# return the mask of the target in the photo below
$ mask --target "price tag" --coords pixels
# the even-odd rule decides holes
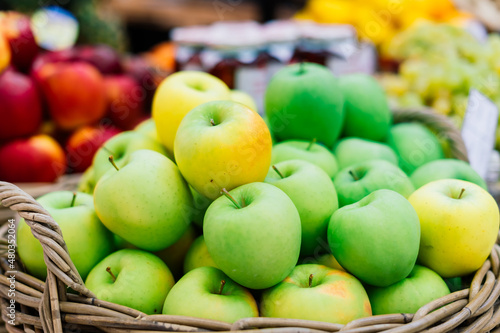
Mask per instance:
[[[485,96],[475,89],[471,89],[468,101],[467,110],[464,119],[461,132],[467,151],[471,167],[483,178],[487,177],[489,163],[495,143],[495,135],[498,121],[499,113],[497,106]]]

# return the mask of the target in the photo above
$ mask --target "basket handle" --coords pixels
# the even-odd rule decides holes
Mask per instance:
[[[438,135],[449,143],[452,156],[457,159],[469,162],[466,148],[459,129],[445,116],[437,113],[431,109],[419,107],[420,108],[398,108],[392,110],[394,123],[411,122],[418,122],[433,130],[435,132],[440,134]]]
[[[40,241],[43,249],[44,260],[47,267],[47,276],[46,285],[41,302],[39,306],[39,311],[42,325],[45,332],[62,332],[62,324],[60,312],[59,301],[64,301],[66,298],[66,287],[69,287],[83,295],[91,298],[95,298],[94,294],[86,288],[82,279],[70,258],[68,250],[64,240],[59,226],[45,209],[31,196],[26,193],[18,187],[10,183],[0,181],[0,201],[2,205],[18,213],[23,218],[30,227],[33,235]]]

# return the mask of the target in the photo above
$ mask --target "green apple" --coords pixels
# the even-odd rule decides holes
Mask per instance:
[[[494,198],[485,190],[479,186],[470,182],[454,179],[443,179],[431,182],[421,187],[412,194],[409,199],[419,217],[421,228],[421,245],[418,259],[421,264],[432,269],[444,278],[448,278],[467,275],[480,268],[491,252],[497,238],[499,227],[499,208]]]
[[[191,194],[188,186],[174,163],[162,154],[149,150],[140,150],[134,152],[122,160],[122,168],[109,170],[97,183],[94,193],[94,201],[97,214],[107,228],[127,241],[141,249],[152,251],[159,251],[177,242],[187,229],[191,221],[193,203]]]
[[[176,279],[182,277],[183,273],[184,260],[192,244],[197,237],[196,229],[191,225],[185,232],[177,242],[163,250],[153,253],[165,262]]]
[[[386,144],[365,139],[350,137],[338,141],[333,151],[333,152],[337,159],[339,170],[365,161],[378,159],[385,160],[394,164],[394,165],[398,165],[398,158],[395,152]]]
[[[199,193],[191,186],[189,186],[193,197],[193,201],[194,205],[192,220],[198,227],[202,228],[203,226],[203,221],[205,213],[209,206],[209,205],[214,201],[205,197]]]
[[[196,268],[206,266],[217,267],[217,266],[208,252],[208,250],[202,234],[192,243],[185,257],[184,264],[184,274]]]
[[[254,289],[262,289],[270,287],[283,280],[292,270],[298,260],[301,242],[301,226],[299,214],[291,199],[281,190],[274,186],[264,183],[251,183],[237,188],[218,198],[210,205],[205,215],[203,228],[205,241],[209,252],[217,266],[236,282],[246,287]]]
[[[386,287],[401,280],[409,275],[415,264],[418,255],[420,240],[420,226],[417,214],[408,200],[395,191],[383,189],[374,192],[357,202],[339,209],[332,216],[328,228],[328,240],[331,251],[342,267],[364,282],[374,286]]]
[[[387,142],[399,156],[399,165],[407,174],[411,174],[417,168],[431,161],[444,158],[443,150],[438,139],[428,128],[421,124],[417,123],[402,123],[393,126],[389,131]]]
[[[374,77],[364,74],[351,74],[339,77],[340,88],[344,98],[344,102],[345,116],[343,132],[345,136],[353,136],[376,141],[382,141],[387,137],[388,131],[392,123],[392,114],[389,108],[387,97],[382,87]]]
[[[267,176],[265,182],[276,186],[288,195],[296,207],[300,217],[302,229],[301,246],[301,256],[310,255],[314,253],[316,249],[321,248],[321,240],[326,240],[326,232],[329,220],[331,216],[338,208],[338,202],[336,190],[329,176],[319,167],[309,162],[298,160],[288,160],[276,164],[271,167]]]
[[[467,162],[455,159],[441,159],[439,160],[431,161],[421,166],[411,174],[410,178],[416,189],[417,189],[430,182],[441,179],[458,179],[472,182],[487,190],[487,184]]]
[[[436,273],[428,268],[416,264],[413,269],[406,278],[387,287],[367,287],[368,294],[372,307],[373,315],[377,315],[399,313],[415,313],[418,309],[434,300],[446,295],[450,293],[447,285],[443,279]]]
[[[230,100],[240,103],[248,107],[252,110],[258,113],[258,109],[256,103],[252,97],[247,93],[243,91],[239,90],[231,90],[230,93]]]
[[[216,101],[203,104],[190,111],[184,118],[179,126],[175,140],[175,158],[180,171],[190,185],[203,196],[212,200],[220,196],[220,192],[222,188],[230,190],[241,185],[264,180],[270,165],[272,144],[269,130],[260,115],[243,105],[232,101]]]
[[[205,266],[197,268],[184,275],[175,285],[170,292],[165,300],[163,308],[163,314],[170,315],[178,315],[195,317],[221,321],[232,323],[240,319],[251,317],[258,317],[259,313],[255,300],[250,292],[236,283],[220,270],[214,267]]]
[[[283,281],[263,293],[260,308],[262,317],[270,317],[298,319],[320,321],[341,324],[346,324],[353,320],[371,316],[372,312],[367,294],[361,283],[353,276],[345,272],[320,265],[310,264],[296,266],[289,276]]]
[[[274,145],[272,149],[272,153],[271,164],[275,164],[287,160],[297,159],[310,162],[320,167],[328,174],[331,179],[338,172],[337,162],[334,155],[327,149],[323,146],[315,143],[315,140],[309,142],[300,140],[287,140]]]
[[[157,133],[156,125],[153,118],[150,118],[143,121],[137,125],[133,130],[141,133],[149,137],[154,140],[159,142],[159,139]]]
[[[104,143],[104,144],[96,153],[93,160],[94,176],[94,181],[97,183],[103,175],[113,167],[109,162],[109,156],[113,156],[114,161],[118,167],[122,167],[127,160],[130,154],[138,150],[145,149],[155,151],[167,156],[167,153],[160,143],[141,133],[134,131],[126,131],[116,135]]]
[[[211,74],[195,71],[182,71],[170,75],[162,81],[156,90],[153,100],[152,107],[152,115],[157,127],[157,132],[160,140],[170,153],[173,153],[174,147],[174,142],[178,128],[185,115],[194,108],[206,102],[218,100],[230,100],[230,90],[224,82]]]
[[[397,192],[407,198],[415,189],[409,178],[399,167],[385,160],[368,160],[343,169],[338,172],[334,179],[334,184],[337,191],[339,202],[339,206],[342,207],[356,202],[362,199],[369,194],[380,189],[389,189]]]
[[[84,171],[78,183],[77,191],[84,193],[91,194],[92,196],[95,186],[95,179],[93,166],[91,166]]]
[[[317,64],[309,63],[301,63],[284,67],[271,78],[265,93],[265,113],[269,118],[271,132],[278,141],[294,139],[309,140],[315,139],[327,147],[332,148],[342,129],[344,118],[344,102],[338,79],[334,76],[328,68]]]
[[[143,312],[147,314],[161,314],[165,299],[168,293],[174,284],[174,280],[170,271],[163,261],[151,253],[135,249],[124,249],[113,253],[105,258],[94,267],[88,276],[85,282],[86,287],[94,293],[99,299],[129,307]]]
[[[97,216],[94,208],[93,197],[89,194],[78,192],[74,193],[67,191],[56,191],[41,196],[37,200],[47,211],[59,225],[64,237],[71,259],[83,280],[95,265],[113,250],[113,238],[111,232],[105,228]],[[44,261],[43,250],[39,240],[34,237],[29,226],[22,218],[17,227],[17,249],[20,258],[30,274],[40,279],[45,280],[47,272],[47,268]]]

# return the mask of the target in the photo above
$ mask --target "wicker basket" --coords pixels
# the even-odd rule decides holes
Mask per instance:
[[[393,314],[363,318],[344,325],[302,320],[267,318],[250,318],[239,320],[233,324],[189,317],[162,315],[147,315],[136,310],[97,299],[86,287],[70,259],[59,227],[44,209],[30,196],[14,185],[0,181],[0,200],[3,205],[20,214],[27,222],[36,238],[41,241],[48,270],[47,279],[45,283],[23,272],[18,260],[13,268],[8,260],[8,246],[9,222],[0,228],[0,234],[4,235],[0,242],[0,287],[2,318],[6,323],[12,319],[8,307],[14,298],[16,306],[14,325],[6,324],[8,332],[86,332],[134,333],[172,331],[249,331],[258,329],[262,332],[335,332],[364,333],[385,331],[394,333],[413,332],[478,332],[499,331],[500,315],[498,300],[500,293],[499,266],[500,245],[496,244],[489,258],[475,274],[469,288],[455,292],[425,305],[414,314]],[[458,132],[445,118],[427,110],[402,110],[394,112],[395,122],[416,121],[424,123],[440,133],[450,141],[451,150],[456,157],[466,160],[465,148]],[[15,275],[15,297],[8,296],[11,285],[10,275]],[[67,293],[67,286],[80,294]]]

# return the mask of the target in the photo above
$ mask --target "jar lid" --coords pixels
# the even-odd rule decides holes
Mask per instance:
[[[172,29],[170,34],[171,40],[177,43],[181,44],[202,45],[206,44],[206,37],[208,33],[208,26],[189,26],[187,27],[180,27]]]
[[[258,23],[254,21],[225,21],[212,24],[209,28],[207,42],[211,47],[218,48],[232,48],[253,47],[257,47],[263,45],[265,41],[262,31],[262,26]]]
[[[316,23],[309,21],[304,21],[299,26],[300,32],[300,36],[307,39],[326,40],[352,39],[356,39],[356,31],[354,27],[350,25],[344,24],[322,24]]]
[[[299,38],[300,34],[300,30],[297,21],[291,20],[279,20],[275,21],[271,21],[267,23],[263,26],[262,31],[265,37],[266,41],[271,43],[276,42],[290,42],[295,41]]]

